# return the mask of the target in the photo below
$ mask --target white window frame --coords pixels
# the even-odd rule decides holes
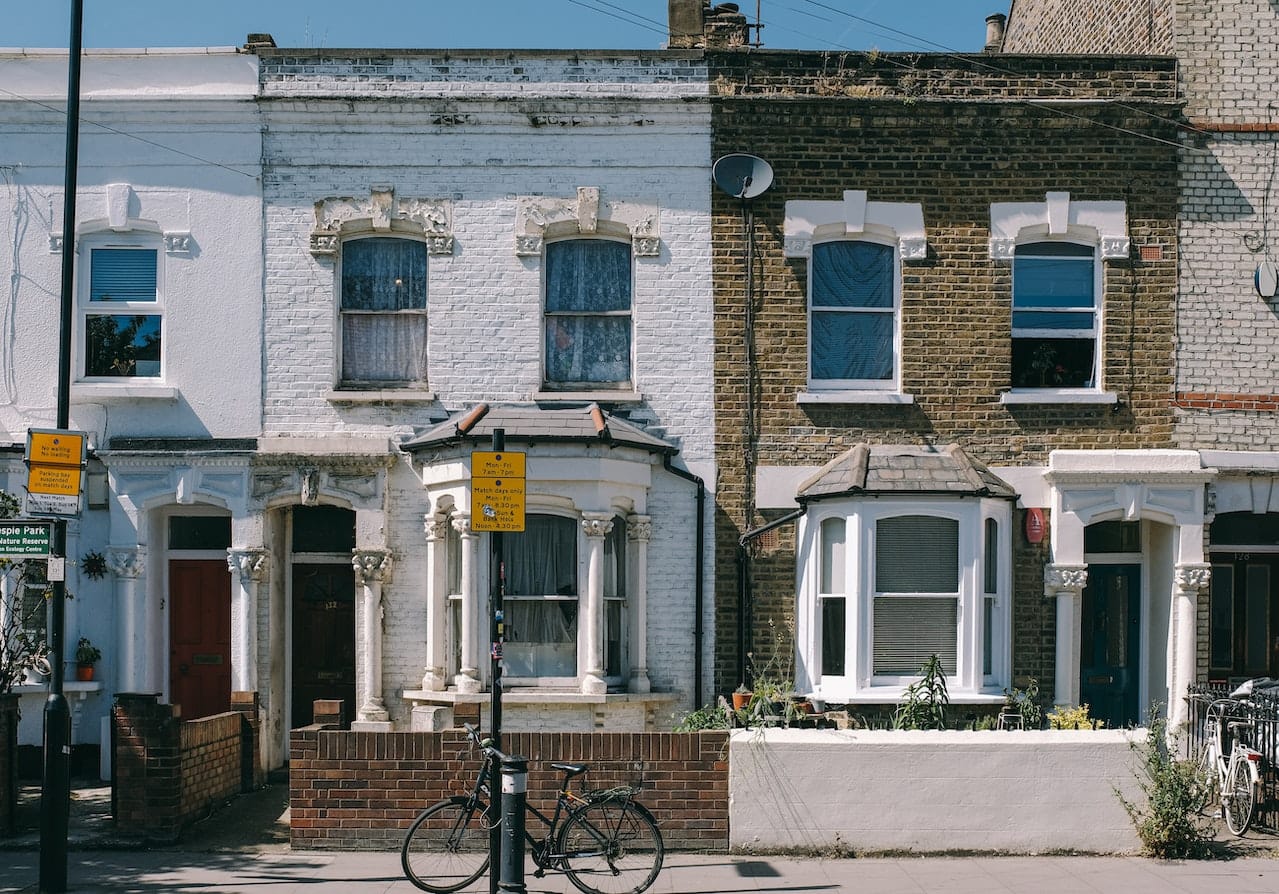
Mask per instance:
[[[594,235],[572,234],[544,242],[542,263],[541,313],[539,339],[541,350],[541,375],[543,392],[550,394],[569,394],[599,392],[632,392],[636,377],[636,252],[631,239],[613,236],[602,232]],[[548,256],[553,246],[586,241],[610,242],[626,246],[629,255],[630,295],[629,308],[625,311],[571,312],[549,310]],[[547,322],[552,316],[577,317],[607,317],[628,319],[629,359],[626,379],[615,381],[552,381],[549,376],[549,358],[547,354],[545,333]]]
[[[1101,260],[1095,242],[1074,238],[1039,236],[1031,234],[1020,239],[1017,244],[1018,250],[1024,246],[1057,243],[1081,246],[1092,250],[1092,305],[1084,306],[1030,310],[1037,313],[1090,313],[1093,321],[1089,329],[1055,329],[1017,328],[1015,322],[1011,329],[1011,342],[1021,339],[1064,339],[1091,340],[1093,345],[1093,364],[1090,377],[1091,385],[1079,387],[1027,386],[1010,388],[1011,393],[1032,395],[1049,393],[1067,395],[1074,393],[1101,393],[1104,324],[1103,313],[1103,276]],[[1033,255],[1019,257],[1014,253],[1013,263],[1012,290],[1010,295],[1011,313],[1015,316],[1018,311],[1016,287],[1016,268],[1021,259],[1037,257]],[[1086,332],[1086,339],[1080,335]]]
[[[813,243],[808,265],[807,308],[807,388],[811,391],[884,391],[896,393],[901,389],[902,335],[901,316],[902,282],[901,252],[896,242],[890,238],[872,233],[866,233],[856,238],[824,239]],[[865,243],[887,247],[891,252],[893,263],[891,305],[886,308],[853,308],[843,307],[821,308],[822,313],[891,314],[893,322],[889,349],[891,353],[892,374],[886,379],[820,379],[813,376],[813,353],[815,342],[813,318],[815,311],[813,301],[817,251],[819,247],[837,243]]]
[[[994,703],[1003,699],[1003,688],[1011,683],[1011,503],[1005,500],[968,497],[949,499],[883,497],[872,500],[844,499],[813,503],[800,523],[797,569],[797,643],[798,659],[797,688],[829,703],[889,703],[901,700],[905,687],[919,677],[873,675],[873,616],[875,595],[875,527],[880,519],[904,515],[923,515],[954,519],[959,525],[959,578],[956,674],[946,679],[952,703]],[[821,524],[832,517],[845,519],[846,675],[821,676]],[[992,675],[983,674],[984,558],[985,519],[994,519],[999,527],[997,590],[994,596]]]
[[[165,383],[167,371],[167,356],[169,339],[166,332],[168,324],[165,306],[165,247],[160,235],[140,234],[134,235],[96,234],[84,238],[80,245],[83,261],[79,278],[76,326],[77,381],[96,384],[145,386]],[[154,376],[89,376],[88,371],[88,322],[90,317],[141,315],[158,317],[161,342],[159,374]],[[122,250],[154,253],[156,263],[156,295],[154,301],[95,302],[92,298],[93,253],[99,250]]]
[[[430,321],[429,316],[431,267],[429,242],[419,233],[395,229],[385,230],[352,230],[345,228],[334,268],[336,301],[334,381],[340,389],[348,391],[421,391],[428,387],[430,359]],[[421,309],[414,308],[392,311],[373,311],[347,310],[344,305],[343,280],[343,263],[347,246],[368,239],[392,239],[420,244],[426,261],[426,295]],[[425,337],[427,341],[425,367],[421,378],[416,380],[372,380],[348,379],[344,376],[345,320],[348,314],[359,316],[411,315],[423,317]]]

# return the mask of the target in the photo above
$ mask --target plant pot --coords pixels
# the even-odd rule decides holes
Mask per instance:
[[[734,710],[740,710],[744,708],[748,705],[752,695],[750,692],[735,692],[732,693],[732,702]]]
[[[83,682],[88,682],[94,679],[95,668],[94,665],[78,664],[76,667],[76,680]]]

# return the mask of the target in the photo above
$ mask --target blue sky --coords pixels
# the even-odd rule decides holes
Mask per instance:
[[[225,46],[242,44],[248,32],[271,32],[279,46],[307,47],[542,48],[659,48],[665,39],[667,0],[323,0],[84,0],[84,46],[89,47]],[[980,51],[985,38],[985,16],[1008,10],[1009,0],[760,0],[764,46],[774,49],[848,49]],[[3,0],[0,47],[66,47],[68,39],[71,0]],[[754,20],[756,0],[741,0],[740,7]]]

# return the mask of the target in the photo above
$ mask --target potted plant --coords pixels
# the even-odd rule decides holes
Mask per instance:
[[[735,711],[745,708],[749,703],[753,693],[744,683],[738,686],[732,693],[732,704]]]
[[[94,666],[102,657],[101,651],[88,638],[80,637],[78,641],[75,657],[76,663],[76,678],[80,681],[92,681],[94,677]]]

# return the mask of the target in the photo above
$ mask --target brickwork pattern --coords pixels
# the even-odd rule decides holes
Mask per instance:
[[[290,746],[290,796],[291,844],[296,849],[397,849],[408,826],[421,810],[440,799],[467,791],[479,767],[463,731],[436,733],[376,733],[327,730],[312,726],[292,731]],[[502,737],[505,752],[530,758],[528,800],[540,809],[552,808],[562,774],[549,768],[549,761],[580,761],[593,765],[585,784],[589,790],[629,782],[641,765],[645,789],[638,798],[655,814],[668,850],[724,850],[728,841],[728,798],[727,733],[685,733],[616,734],[516,733]]]
[[[241,731],[244,725],[244,716],[237,711],[182,723],[179,728],[180,776],[181,803],[179,817],[183,825],[208,814],[220,804],[243,790],[242,768],[243,762]]]
[[[1147,108],[1163,117],[1175,115],[1171,60],[1023,59],[1015,61],[1027,82],[1059,77],[1072,66],[1105,96],[1131,95],[1135,84],[1145,84],[1160,104],[1075,106],[1069,118],[1016,101],[1017,91],[1000,93],[994,80],[966,90],[960,78],[986,79],[958,65],[929,88],[958,98],[990,94],[986,102],[894,101],[859,98],[852,83],[837,91],[825,86],[831,58],[795,53],[711,60],[719,96],[712,103],[715,157],[747,147],[774,166],[774,187],[754,202],[758,416],[757,462],[763,466],[820,465],[857,443],[958,443],[978,460],[991,465],[1043,465],[1053,449],[1135,449],[1173,446],[1172,351],[1177,263],[1175,130],[1141,113]],[[782,225],[786,200],[838,200],[846,189],[866,189],[869,201],[922,203],[928,242],[927,259],[902,264],[902,389],[914,402],[903,406],[797,404],[807,384],[807,262],[782,256]],[[1001,405],[1000,395],[1010,382],[1011,267],[988,256],[992,202],[1041,201],[1050,190],[1068,190],[1074,199],[1126,201],[1132,257],[1103,262],[1103,387],[1119,396],[1114,407]],[[767,520],[761,513],[746,519],[744,335],[741,210],[730,197],[715,195],[717,513],[717,686],[725,691],[736,685],[737,541],[743,531]],[[794,565],[771,560],[753,565],[756,588],[752,651],[768,650],[766,618],[789,618],[794,602]],[[1051,622],[1042,604],[1042,564],[1034,562],[1017,580],[1015,627],[1034,649],[1021,673],[1046,674],[1051,643],[1033,641]],[[1126,131],[1153,134],[1168,142],[1149,141]]]
[[[1173,51],[1173,0],[1107,0],[1103,4],[1093,0],[1012,0],[1003,46],[1004,53],[1145,54],[1171,55]]]

